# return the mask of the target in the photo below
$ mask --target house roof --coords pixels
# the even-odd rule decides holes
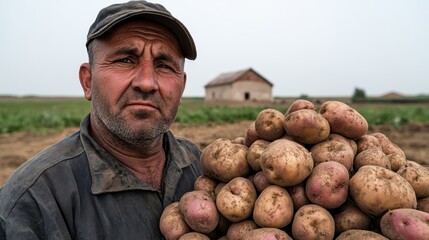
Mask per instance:
[[[233,72],[223,73],[219,75],[214,79],[205,85],[205,88],[210,87],[224,85],[228,85],[233,83],[238,80],[245,74],[250,71],[257,75],[271,86],[273,86],[273,84],[264,77],[251,68]]]

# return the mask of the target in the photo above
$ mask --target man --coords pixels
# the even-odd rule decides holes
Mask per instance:
[[[175,118],[186,83],[184,68],[185,58],[194,60],[196,56],[195,44],[186,27],[169,13],[163,6],[143,1],[134,1],[126,3],[113,5],[101,10],[89,31],[86,44],[90,61],[81,65],[79,75],[85,98],[91,101],[91,112],[81,123],[80,131],[35,156],[18,169],[1,190],[0,199],[0,238],[19,239],[162,239],[159,229],[159,219],[164,208],[171,203],[179,200],[184,193],[192,190],[195,179],[202,174],[199,162],[200,150],[188,140],[174,137],[168,130]]]

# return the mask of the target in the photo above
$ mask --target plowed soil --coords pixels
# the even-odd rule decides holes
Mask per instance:
[[[40,151],[78,130],[77,128],[68,128],[58,133],[46,135],[24,132],[0,135],[0,187],[4,183],[17,167]],[[389,126],[371,126],[368,132],[380,132],[385,134],[390,139],[401,147],[409,160],[412,160],[424,165],[429,165],[429,124],[409,124],[400,128],[396,128]],[[195,143],[202,149],[215,140],[219,138],[226,138],[233,139],[237,137],[244,136],[246,129],[251,124],[250,120],[237,123],[220,125],[216,124],[199,125],[193,126],[173,125],[172,130],[177,136],[182,136],[191,140]]]

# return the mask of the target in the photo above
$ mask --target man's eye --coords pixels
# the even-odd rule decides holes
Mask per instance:
[[[117,61],[117,62],[124,63],[132,63],[132,61],[128,58],[123,58],[118,60]]]

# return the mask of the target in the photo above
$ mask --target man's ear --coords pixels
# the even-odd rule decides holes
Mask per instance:
[[[184,90],[185,90],[187,77],[186,73],[184,73],[183,80],[183,86],[181,95],[183,96]]]
[[[89,63],[83,63],[80,67],[79,71],[79,75],[80,83],[84,92],[84,95],[86,99],[90,101],[92,97],[91,94],[91,67]]]

